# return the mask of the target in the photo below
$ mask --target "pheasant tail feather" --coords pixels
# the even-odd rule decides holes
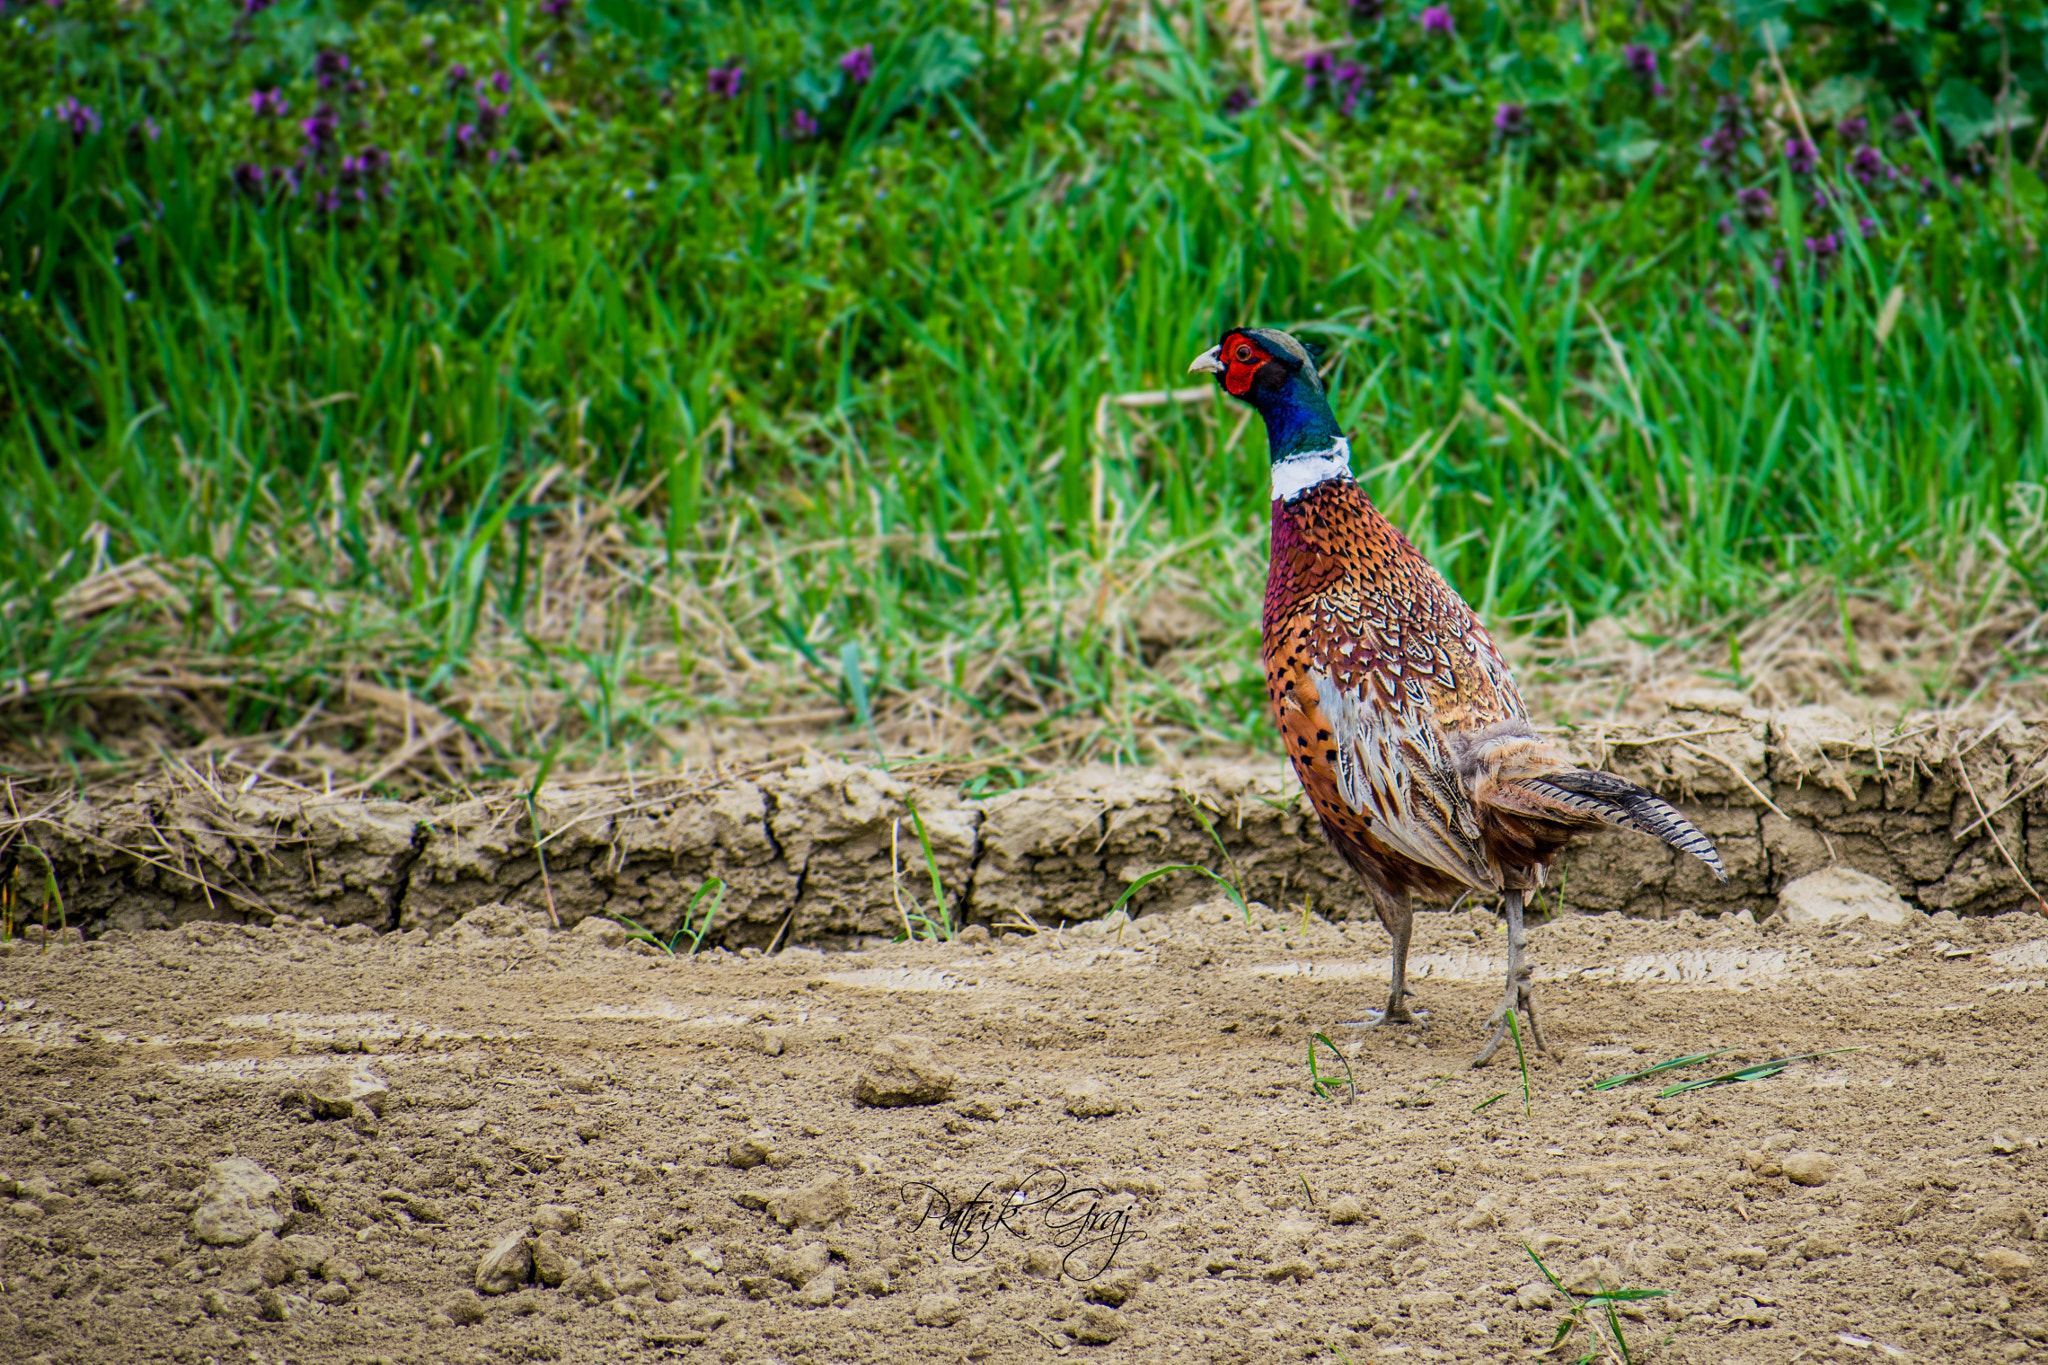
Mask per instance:
[[[1569,769],[1513,780],[1503,786],[1518,788],[1538,798],[1540,803],[1564,808],[1582,819],[1587,818],[1652,835],[1676,849],[1700,859],[1722,881],[1728,880],[1725,868],[1710,840],[1671,806],[1656,796],[1610,773]]]

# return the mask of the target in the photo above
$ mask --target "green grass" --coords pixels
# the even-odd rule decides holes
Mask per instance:
[[[568,744],[576,761],[657,762],[676,724],[843,702],[869,733],[924,695],[968,727],[1025,719],[1019,745],[1142,759],[1163,746],[1259,743],[1261,682],[1252,653],[1266,497],[1262,434],[1213,399],[1134,406],[1114,397],[1182,386],[1186,362],[1228,324],[1256,319],[1329,342],[1332,387],[1367,489],[1485,615],[1533,631],[1656,604],[1674,622],[1744,618],[1803,575],[1858,588],[1913,558],[1939,572],[1992,545],[2010,564],[2004,591],[2040,592],[2035,486],[2048,480],[2048,267],[2037,250],[2048,192],[2013,155],[1932,198],[1862,194],[1830,150],[1837,201],[1821,211],[1761,149],[1747,179],[1772,191],[1780,221],[1766,234],[1719,230],[1732,189],[1698,180],[1693,149],[1713,96],[1706,66],[1670,67],[1696,93],[1640,112],[1661,145],[1625,166],[1576,150],[1564,122],[1518,151],[1487,142],[1492,97],[1390,80],[1368,120],[1304,106],[1261,36],[1154,29],[1146,51],[1101,32],[1066,58],[971,6],[928,6],[981,55],[971,74],[937,78],[947,53],[878,31],[878,80],[831,103],[820,143],[778,137],[790,86],[771,86],[794,19],[764,29],[746,98],[720,103],[603,27],[474,29],[437,10],[277,9],[235,47],[223,7],[196,6],[116,41],[113,9],[72,5],[0,64],[9,98],[0,181],[0,684],[13,766],[40,771],[135,755],[142,729],[167,746],[286,734],[318,703],[325,762],[363,769],[414,734],[359,686],[417,699],[449,732],[382,785],[521,770]],[[398,151],[390,197],[355,221],[237,193],[232,166],[285,134],[248,116],[246,90],[281,81],[309,108],[304,66],[317,31],[350,36],[358,67],[387,91],[362,126]],[[441,70],[419,56],[425,33],[477,71],[516,64],[518,171],[449,153]],[[1158,594],[1199,620],[1162,659],[1134,606]],[[734,32],[682,5],[669,51],[740,52]],[[75,89],[95,100],[108,132],[81,140],[39,111]],[[76,592],[96,571],[141,560],[164,586],[94,598]],[[1927,134],[1886,154],[1939,177],[1959,147]],[[1222,91],[1265,72],[1266,101],[1234,119],[1218,113]],[[1826,272],[1798,244],[1828,230],[1846,245]],[[1532,9],[1524,48],[1561,41]]]

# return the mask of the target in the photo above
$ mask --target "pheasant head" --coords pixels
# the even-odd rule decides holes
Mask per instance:
[[[1267,431],[1276,497],[1285,497],[1336,473],[1349,473],[1349,448],[1332,411],[1309,346],[1283,331],[1263,328],[1240,328],[1227,331],[1218,345],[1194,359],[1188,371],[1215,373],[1225,392],[1251,405],[1262,415]]]

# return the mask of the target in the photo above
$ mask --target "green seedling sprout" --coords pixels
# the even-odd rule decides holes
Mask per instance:
[[[1639,1071],[1606,1079],[1594,1084],[1591,1089],[1597,1091],[1610,1089],[1674,1069],[1692,1065],[1723,1055],[1734,1049],[1724,1047],[1707,1053],[1684,1056],[1660,1063]]]
[[[1624,1365],[1633,1365],[1634,1358],[1621,1328],[1614,1305],[1667,1296],[1667,1290],[1606,1290],[1603,1285],[1599,1293],[1582,1298],[1566,1288],[1552,1272],[1533,1248],[1524,1242],[1524,1249],[1546,1280],[1571,1305],[1545,1354],[1555,1351],[1583,1326],[1592,1339],[1592,1348],[1572,1365],[1593,1365],[1605,1354],[1611,1354],[1599,1334],[1585,1319],[1590,1310],[1603,1316],[1592,1321],[1604,1321]]]
[[[892,864],[892,890],[908,941],[950,941],[956,936],[945,906],[941,880],[928,832],[914,803],[908,803],[913,825],[920,842],[934,897],[934,908],[928,912],[914,895],[901,886],[901,862],[899,853],[901,819],[892,822],[891,856]]]
[[[1506,1018],[1515,1047],[1520,1072],[1521,1086],[1525,1104],[1525,1116],[1533,1116],[1533,1111],[1529,1076],[1525,1053],[1514,1009],[1510,1008],[1506,1012]]]
[[[1325,1034],[1319,1032],[1312,1035],[1308,1044],[1308,1064],[1311,1076],[1311,1088],[1320,1098],[1335,1099],[1335,1077],[1323,1078],[1319,1072],[1316,1059],[1316,1042],[1322,1042],[1343,1066],[1348,1093],[1342,1102],[1348,1104],[1356,1102],[1356,1085],[1348,1061],[1330,1038]]]
[[[1692,1091],[1726,1083],[1742,1082],[1763,1079],[1777,1075],[1793,1062],[1816,1059],[1821,1057],[1862,1050],[1859,1046],[1795,1055],[1743,1067],[1715,1076],[1676,1085],[1659,1092],[1659,1098],[1667,1098]]]
[[[653,931],[624,915],[612,914],[607,916],[629,930],[628,939],[638,939],[648,942],[673,958],[677,955],[676,946],[684,937],[689,938],[691,944],[687,956],[694,956],[711,928],[722,905],[726,886],[722,879],[714,877],[707,879],[694,894],[686,907],[680,929],[666,941]],[[698,906],[708,897],[712,898],[700,921],[696,914]]]

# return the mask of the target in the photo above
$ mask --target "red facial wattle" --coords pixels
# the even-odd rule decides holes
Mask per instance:
[[[1234,397],[1243,398],[1249,394],[1259,368],[1272,358],[1243,336],[1230,336],[1220,347],[1220,356],[1225,366],[1222,378],[1223,387]]]

